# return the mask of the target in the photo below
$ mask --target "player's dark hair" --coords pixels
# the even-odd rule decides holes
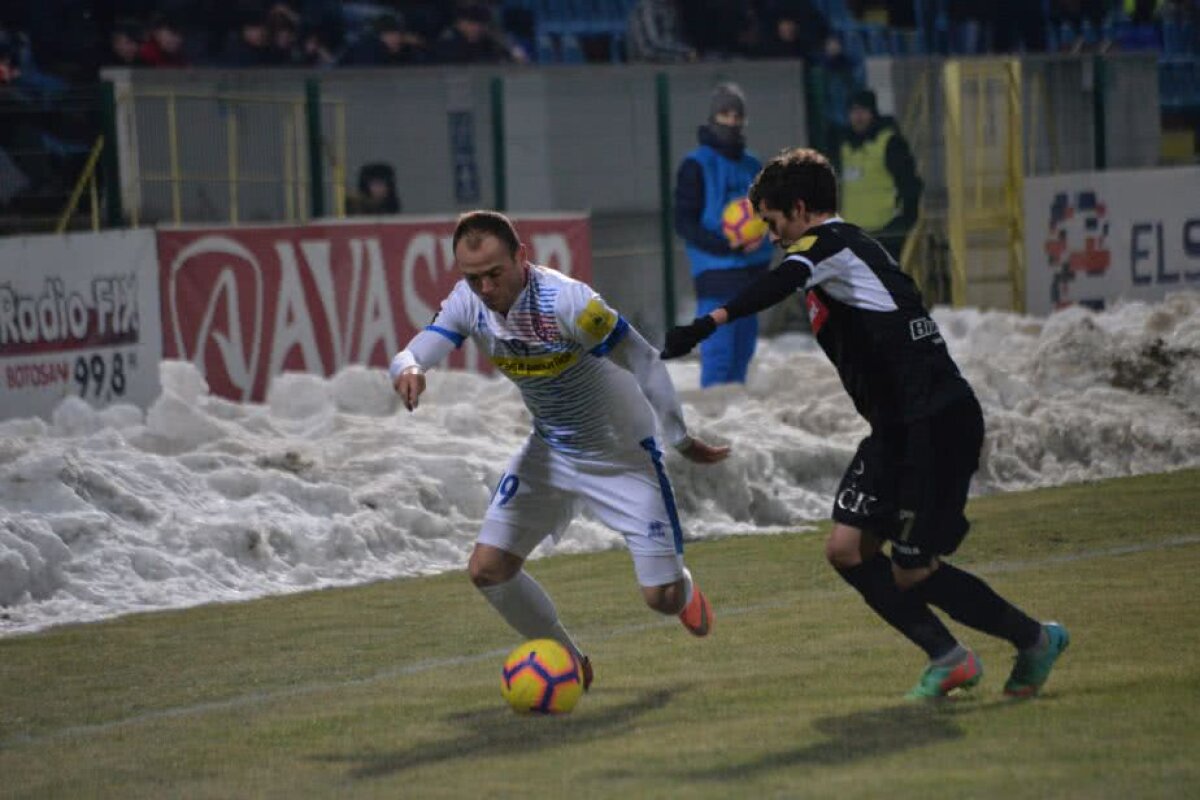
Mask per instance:
[[[807,210],[814,213],[836,213],[838,202],[837,178],[827,158],[817,151],[809,148],[795,148],[784,151],[769,161],[755,179],[748,192],[748,197],[757,210],[760,204],[769,209],[791,213],[797,201],[803,201]]]
[[[465,237],[472,240],[469,244],[474,245],[474,240],[483,235],[495,236],[506,245],[511,255],[515,255],[520,245],[516,230],[510,219],[502,213],[489,210],[476,210],[464,213],[459,217],[453,234],[452,247],[455,252],[460,241]]]

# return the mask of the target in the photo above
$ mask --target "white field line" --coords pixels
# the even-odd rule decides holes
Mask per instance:
[[[45,743],[67,738],[91,736],[145,723],[237,709],[263,703],[385,681],[422,672],[500,659],[509,652],[507,647],[469,655],[422,660],[362,677],[330,682],[321,682],[267,691],[249,693],[221,700],[157,710],[103,723],[67,727],[39,735],[17,734],[0,741],[0,750]],[[1200,535],[1186,535],[1152,542],[1089,550],[1028,560],[991,562],[971,566],[971,571],[986,574],[1033,570],[1055,565],[1164,550],[1200,544]],[[617,627],[585,638],[589,642],[598,642],[629,634],[678,624],[674,618],[661,618],[650,622]],[[790,602],[777,601],[738,608],[720,608],[720,617],[736,616],[792,606]]]

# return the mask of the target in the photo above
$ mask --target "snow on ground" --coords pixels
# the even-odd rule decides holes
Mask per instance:
[[[263,405],[239,405],[209,395],[202,377],[189,363],[162,364],[163,393],[146,413],[127,405],[96,411],[74,397],[62,402],[49,424],[36,418],[0,421],[0,635],[145,611],[461,569],[505,461],[529,432],[529,419],[515,389],[503,378],[435,370],[417,413],[399,410],[384,371],[350,367],[329,380],[295,373],[279,377]],[[975,492],[996,492],[1200,466],[1200,293],[1178,293],[1159,304],[1129,303],[1099,314],[1075,307],[1043,320],[998,312],[939,309],[933,314],[984,407],[989,432]],[[693,432],[734,446],[730,460],[711,468],[693,465],[672,453],[668,460],[686,532],[696,538],[793,530],[828,514],[832,492],[865,430],[829,364],[809,337],[793,333],[761,344],[747,386],[698,391],[698,362],[671,362]],[[534,556],[620,547],[619,536],[581,517],[558,546],[544,545]]]

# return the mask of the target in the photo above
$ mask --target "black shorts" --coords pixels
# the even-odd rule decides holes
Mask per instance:
[[[976,398],[971,395],[948,406],[933,417],[904,424],[874,429],[861,443],[837,490],[832,517],[836,522],[862,529],[892,543],[891,559],[902,568],[926,567],[934,557],[954,553],[970,527],[964,513],[970,480],[978,466],[984,432],[983,414]]]

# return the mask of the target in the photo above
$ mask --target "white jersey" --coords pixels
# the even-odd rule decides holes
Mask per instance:
[[[469,336],[498,369],[516,384],[533,419],[535,435],[559,452],[578,458],[609,461],[618,454],[642,451],[641,441],[655,434],[655,415],[634,375],[603,357],[629,333],[629,325],[589,286],[551,269],[529,264],[527,284],[506,315],[491,311],[460,279],[427,330],[440,334],[458,346]]]

